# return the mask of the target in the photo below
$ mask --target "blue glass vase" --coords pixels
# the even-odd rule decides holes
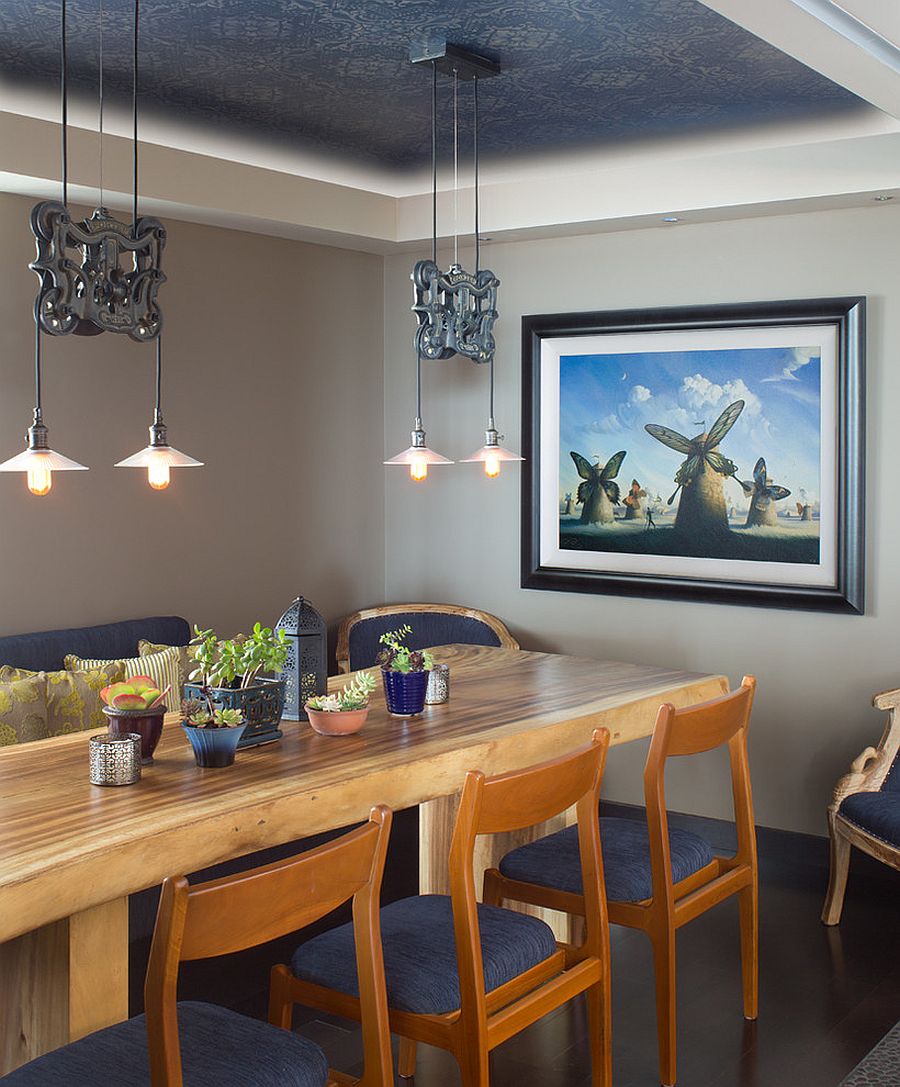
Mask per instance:
[[[405,673],[387,669],[382,669],[385,696],[388,712],[394,717],[410,717],[423,713],[427,687],[430,671],[413,671]]]
[[[234,763],[237,745],[246,727],[246,723],[234,726],[214,728],[198,728],[182,724],[183,729],[192,747],[197,767],[218,768],[230,766]]]

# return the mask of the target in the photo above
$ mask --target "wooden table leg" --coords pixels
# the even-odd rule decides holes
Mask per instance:
[[[103,1027],[124,1020],[128,1015],[128,899],[122,898],[88,909],[0,945],[0,991],[3,995],[3,1013],[0,1017],[0,1076],[49,1051]]]
[[[419,885],[421,894],[449,894],[448,860],[451,840],[459,802],[459,794],[430,800],[419,807],[419,835],[420,859]],[[498,866],[502,857],[516,847],[564,828],[573,821],[569,813],[563,813],[549,821],[521,831],[476,838],[473,864],[477,894],[480,900],[484,869]],[[570,942],[573,930],[569,918],[559,912],[526,905],[509,903],[510,908],[538,916],[551,926],[558,940]]]

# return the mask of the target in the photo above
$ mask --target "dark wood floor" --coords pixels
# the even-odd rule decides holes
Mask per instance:
[[[887,871],[875,878],[864,857],[854,862],[844,919],[839,928],[825,929],[819,922],[824,879],[818,852],[812,864],[765,861],[761,881],[761,1015],[756,1025],[742,1020],[737,909],[728,902],[683,929],[678,936],[679,1082],[684,1087],[834,1087],[900,1018],[900,874]],[[652,966],[648,944],[638,933],[614,928],[612,935],[614,1078],[615,1087],[651,1087],[658,1084]],[[577,1001],[500,1047],[492,1057],[492,1087],[582,1087],[590,1082],[583,1007]],[[289,955],[288,945],[269,946],[253,957],[240,956],[210,964],[188,964],[182,996],[216,1001],[261,1018],[265,1013],[265,979],[268,965]],[[323,1046],[335,1068],[359,1071],[360,1049],[357,1030],[350,1024],[311,1014],[298,1014],[297,1028]],[[452,1087],[460,1081],[452,1057],[428,1047],[421,1047],[415,1087]],[[394,859],[394,888],[400,892],[413,877],[409,864],[399,870]]]

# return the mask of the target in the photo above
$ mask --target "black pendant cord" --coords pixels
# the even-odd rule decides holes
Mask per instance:
[[[42,415],[42,388],[41,365],[41,334],[40,323],[36,320],[35,347],[35,421],[40,423]]]
[[[67,0],[61,0],[61,33],[60,56],[60,85],[61,107],[61,162],[62,184],[62,204],[67,207],[68,181],[67,106]]]
[[[477,74],[473,80],[473,146],[474,168],[474,219],[475,241],[475,271],[476,277],[480,269],[479,183],[478,104],[478,79]]]
[[[459,144],[458,135],[458,94],[459,76],[458,69],[454,69],[453,112],[454,168],[454,221],[453,225],[454,231],[454,265],[458,265],[459,261],[458,256],[458,151]]]
[[[155,404],[154,423],[160,423],[162,419],[161,404],[161,334],[156,337],[156,373]]]
[[[437,265],[437,80],[438,70],[436,64],[432,61],[432,262]]]
[[[98,70],[98,134],[99,138],[98,157],[99,169],[98,174],[99,206],[103,207],[104,201],[103,153],[104,149],[103,140],[104,120],[104,0],[99,0]]]
[[[136,234],[136,225],[138,217],[138,56],[139,34],[139,0],[134,0],[133,41],[133,75],[132,98],[133,138],[133,229]]]

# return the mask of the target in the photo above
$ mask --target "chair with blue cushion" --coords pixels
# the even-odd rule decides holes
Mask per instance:
[[[390,810],[376,807],[365,825],[308,853],[233,876],[191,886],[183,876],[164,881],[145,986],[145,1014],[94,1033],[39,1058],[4,1077],[4,1087],[188,1087],[322,1087],[357,1084],[361,1087],[391,1087],[393,1075],[379,928],[379,896],[391,821]],[[354,959],[360,983],[365,1070],[360,1080],[330,1070],[323,1050],[290,1030],[290,1021],[280,1028],[212,1004],[176,1001],[179,962],[235,953],[283,936],[315,921],[353,898]]]
[[[645,931],[653,944],[661,1084],[674,1085],[676,1080],[675,930],[733,894],[739,897],[744,1018],[756,1020],[758,1005],[758,890],[756,844],[746,740],[756,682],[746,676],[740,689],[720,698],[681,711],[666,703],[659,710],[644,773],[645,821],[599,817],[609,922]],[[669,827],[663,786],[667,758],[699,754],[727,744],[729,751],[738,848],[735,857],[715,857],[707,841],[692,832]],[[486,872],[484,901],[497,905],[505,901],[518,901],[590,918],[591,907],[583,891],[572,827],[513,850],[502,859],[500,867]]]
[[[415,1066],[415,1043],[424,1042],[453,1052],[459,1064],[463,1087],[489,1087],[489,1051],[582,992],[586,994],[594,1087],[611,1087],[609,972],[609,939],[596,812],[609,732],[596,731],[592,744],[572,754],[535,767],[489,779],[477,771],[466,775],[449,855],[450,896],[421,896],[392,903],[381,911],[381,924],[390,1026],[401,1038],[400,1075],[411,1075]],[[473,858],[476,835],[512,832],[543,822],[576,805],[584,897],[589,909],[584,942],[580,946],[558,945],[550,927],[540,918],[477,902]],[[271,1021],[278,1026],[289,1024],[293,1002],[356,1020],[361,1012],[351,927],[345,925],[302,944],[287,967],[274,968],[271,986]]]
[[[345,674],[375,665],[381,648],[379,641],[381,635],[408,623],[413,631],[404,642],[412,649],[417,650],[448,644],[466,644],[507,648],[519,650],[520,646],[500,619],[481,610],[453,605],[429,604],[400,604],[375,607],[354,613],[344,619],[339,627],[336,650],[338,671]]]
[[[895,869],[900,869],[900,688],[877,694],[872,701],[876,708],[889,711],[889,718],[877,748],[868,747],[851,765],[850,772],[838,781],[828,812],[828,823],[831,847],[830,879],[821,920],[827,925],[837,925],[841,918],[849,870],[851,848],[855,847]]]

